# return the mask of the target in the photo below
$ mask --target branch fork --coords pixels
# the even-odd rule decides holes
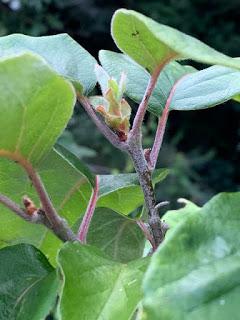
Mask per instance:
[[[0,155],[7,158],[15,161],[24,168],[35,189],[39,197],[41,204],[41,210],[35,210],[30,213],[31,210],[35,208],[33,203],[29,203],[32,207],[30,211],[27,211],[27,202],[32,200],[25,198],[25,211],[21,208],[13,201],[6,196],[0,193],[0,202],[8,208],[13,212],[25,220],[34,223],[39,223],[43,224],[50,229],[63,241],[71,241],[76,240],[76,237],[69,226],[65,220],[59,216],[56,210],[53,205],[51,200],[39,175],[30,163],[24,158],[19,154],[13,153],[6,151],[2,151]]]
[[[173,57],[170,57],[156,68],[151,76],[141,103],[140,104],[131,129],[129,133],[126,141],[122,139],[105,124],[97,115],[93,109],[89,100],[78,92],[77,95],[79,101],[100,131],[114,146],[123,151],[128,153],[132,159],[136,171],[139,177],[140,184],[142,188],[149,217],[148,221],[152,235],[151,242],[154,249],[162,242],[165,233],[157,210],[151,173],[155,167],[157,156],[160,148],[166,124],[170,102],[166,104],[165,112],[161,118],[152,150],[143,151],[141,126],[146,112],[148,103],[157,81],[159,75],[164,66]],[[99,187],[99,179],[97,175],[96,179],[96,183],[86,213],[84,217],[77,236],[72,231],[65,220],[60,217],[55,209],[40,177],[30,163],[29,163],[19,155],[6,152],[1,155],[9,158],[19,163],[26,171],[39,197],[42,206],[41,210],[34,210],[30,215],[28,211],[22,209],[14,202],[5,196],[0,194],[0,202],[19,216],[28,221],[36,223],[41,223],[50,228],[62,241],[69,241],[78,240],[85,244],[90,223],[97,203]],[[143,230],[144,225],[139,223]],[[28,209],[25,205],[25,209]]]
[[[161,147],[164,134],[169,113],[170,103],[176,87],[177,82],[172,89],[167,101],[161,117],[159,121],[154,142],[152,149],[143,150],[142,143],[142,125],[149,101],[160,74],[165,65],[175,57],[171,56],[156,67],[151,76],[147,87],[133,122],[132,128],[129,132],[126,141],[121,141],[118,135],[113,132],[97,115],[93,109],[88,99],[78,93],[78,100],[101,132],[116,148],[128,153],[132,160],[135,169],[138,175],[140,184],[142,188],[145,202],[148,213],[148,222],[151,232],[148,232],[145,224],[139,220],[137,223],[143,231],[145,235],[152,245],[154,250],[156,249],[163,240],[167,229],[163,222],[161,221],[158,210],[162,204],[157,204],[156,202],[152,179],[152,171],[155,169],[159,152]],[[89,225],[89,216],[92,216],[91,207],[91,202],[96,200],[91,199],[87,212],[89,211],[82,223],[78,236],[81,242],[86,242],[86,237],[83,225]]]

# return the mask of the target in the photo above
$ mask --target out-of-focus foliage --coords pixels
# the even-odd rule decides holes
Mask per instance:
[[[37,36],[65,32],[69,34],[96,57],[99,49],[117,50],[109,33],[112,13],[118,8],[123,7],[136,10],[145,14],[162,23],[167,24],[196,37],[217,49],[232,56],[239,55],[240,40],[239,31],[239,15],[240,5],[239,0],[192,0],[140,0],[136,1],[130,0],[38,0],[0,0],[0,35],[18,32]],[[160,199],[175,199],[179,197],[187,197],[197,203],[203,203],[212,195],[221,191],[236,191],[240,185],[239,155],[240,151],[240,106],[235,102],[229,102],[220,107],[203,111],[182,113],[178,112],[173,112],[170,117],[164,147],[160,155],[159,165],[172,167],[172,174],[161,186]],[[78,109],[69,125],[70,132],[65,133],[61,140],[62,144],[71,142],[71,148],[82,157],[87,158],[96,171],[106,173],[113,170],[133,171],[129,161],[125,156],[115,149],[104,139],[84,113]],[[148,115],[145,122],[145,140],[146,146],[151,145],[156,122],[152,121],[153,117]]]

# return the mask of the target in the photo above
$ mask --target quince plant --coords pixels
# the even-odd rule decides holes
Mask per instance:
[[[18,319],[27,320],[53,319],[84,320],[104,319],[108,320],[147,319],[153,320],[210,319],[238,319],[240,256],[240,196],[239,192],[218,194],[201,208],[185,199],[179,200],[184,205],[182,209],[169,211],[160,219],[160,209],[165,203],[157,203],[155,196],[155,185],[164,179],[169,173],[168,169],[156,168],[159,153],[168,119],[174,110],[185,111],[214,107],[230,99],[239,101],[240,89],[240,60],[226,56],[194,38],[154,21],[135,11],[120,9],[112,17],[111,34],[121,53],[100,50],[98,63],[89,53],[66,34],[42,37],[33,37],[15,34],[0,38],[0,128],[0,217],[0,320]],[[135,173],[111,175],[96,175],[76,156],[57,142],[72,115],[77,99],[99,130],[112,145],[129,155],[134,165]],[[158,125],[152,146],[144,146],[142,128],[146,112],[151,112],[157,117]],[[199,71],[187,64],[183,60],[192,60],[212,66]],[[101,96],[91,94],[98,83],[101,90]],[[132,102],[139,104],[135,116],[131,111]]]

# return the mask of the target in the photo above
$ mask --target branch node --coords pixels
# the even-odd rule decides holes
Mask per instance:
[[[25,210],[26,214],[30,215],[30,216],[34,214],[34,213],[38,211],[38,209],[32,200],[26,195],[24,196],[23,196],[22,200]]]
[[[142,220],[137,220],[136,222],[137,224],[143,232],[146,239],[151,243],[153,250],[154,251],[156,250],[155,243],[151,230],[151,229],[148,223],[144,223]]]
[[[171,203],[168,201],[164,201],[159,203],[155,206],[156,211],[157,210],[158,210],[163,207],[168,205]]]
[[[122,141],[122,137],[120,137],[111,130],[97,115],[88,99],[84,96],[80,95],[80,93],[77,93],[77,96],[78,100],[81,104],[89,116],[95,124],[100,132],[101,132],[110,143],[117,148],[123,151],[127,151],[127,144],[124,138]]]

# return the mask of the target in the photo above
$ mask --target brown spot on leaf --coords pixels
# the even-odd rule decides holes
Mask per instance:
[[[132,33],[132,36],[135,37],[139,35],[139,31],[136,30],[136,31]]]

